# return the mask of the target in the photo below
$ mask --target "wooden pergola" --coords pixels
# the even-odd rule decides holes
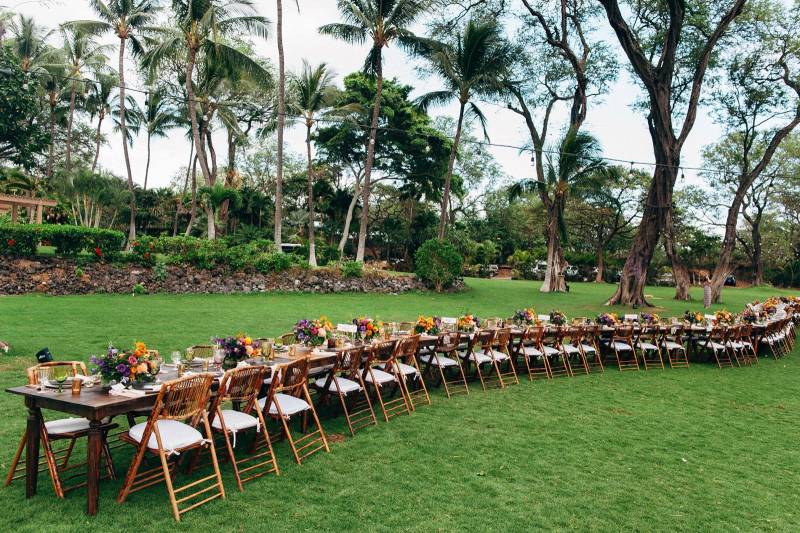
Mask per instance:
[[[42,222],[43,211],[44,207],[55,207],[58,203],[53,200],[5,194],[0,194],[0,213],[10,211],[13,224],[17,222],[19,208],[23,207],[31,209],[36,209],[36,223],[41,224]]]

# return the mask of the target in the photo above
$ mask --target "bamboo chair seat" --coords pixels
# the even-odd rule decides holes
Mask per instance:
[[[219,412],[222,415],[215,417],[211,424],[213,429],[221,430],[224,421],[225,428],[234,435],[234,440],[236,432],[246,429],[256,428],[260,428],[260,422],[257,417],[243,412],[230,409],[224,409]]]
[[[535,347],[533,346],[523,346],[522,349],[523,353],[528,357],[540,357],[544,355],[544,353]]]
[[[420,374],[419,373],[418,369],[414,366],[403,363],[396,362],[395,364],[397,368],[403,375],[408,376]],[[385,368],[385,365],[381,364],[377,367],[382,370]]]
[[[270,404],[268,411],[269,415],[278,416],[278,406],[282,414],[286,419],[293,415],[310,409],[310,404],[301,398],[281,393],[275,393],[273,400]],[[262,398],[258,400],[260,408],[264,409],[267,398]]]
[[[460,364],[453,359],[440,355],[437,357],[431,354],[425,354],[420,356],[420,360],[426,363],[429,363],[433,366],[442,367],[446,367],[457,366]]]
[[[380,386],[386,383],[396,382],[396,379],[394,375],[379,369],[375,367],[371,372],[367,372],[364,380],[370,383],[374,383]]]
[[[77,433],[88,432],[89,426],[89,420],[85,418],[65,418],[67,419],[62,419],[45,422],[44,426],[48,434],[52,436],[57,435],[75,434]]]
[[[624,342],[614,341],[611,345],[615,350],[620,351],[632,351],[633,348],[629,344]]]
[[[360,392],[362,388],[358,383],[352,380],[342,377],[335,376],[330,381],[330,383],[327,388],[331,392],[336,392],[339,390],[346,395],[352,392]],[[318,380],[315,384],[319,387],[324,388],[324,383],[320,384],[321,381],[324,382],[327,380]],[[336,388],[338,383],[338,389]]]
[[[158,429],[161,436],[161,441],[164,449],[168,455],[179,454],[181,450],[195,446],[203,441],[203,435],[195,428],[187,424],[176,420],[165,419],[157,421]],[[133,441],[137,444],[141,442],[143,435],[149,422],[142,422],[131,427],[127,434],[127,440]],[[158,442],[155,434],[151,432],[147,445],[150,450],[158,452]]]

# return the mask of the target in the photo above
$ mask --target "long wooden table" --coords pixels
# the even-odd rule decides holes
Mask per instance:
[[[102,390],[100,386],[84,387],[80,395],[72,395],[71,390],[65,389],[62,393],[47,388],[43,392],[28,386],[6,388],[6,392],[23,397],[27,410],[26,477],[26,497],[31,499],[37,492],[40,447],[40,427],[43,422],[42,409],[46,409],[86,418],[89,422],[87,453],[87,514],[94,515],[99,511],[99,491],[103,420],[137,410],[151,408],[157,396],[157,391],[137,397],[112,395]],[[311,352],[310,357],[310,374],[324,372],[335,359],[336,354],[331,352]],[[278,354],[274,359],[263,362],[267,366],[283,366],[297,359]],[[173,370],[160,375],[161,382],[177,378],[177,373]]]

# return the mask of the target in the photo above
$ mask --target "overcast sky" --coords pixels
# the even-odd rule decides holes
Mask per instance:
[[[317,30],[321,25],[339,20],[335,0],[300,0],[300,13],[291,0],[284,0],[284,35],[287,69],[298,71],[304,58],[314,64],[324,61],[341,77],[362,67],[367,48],[355,47],[319,34]],[[644,117],[629,107],[639,92],[622,68],[619,79],[602,102],[590,102],[585,128],[599,138],[606,156],[629,161],[653,162],[652,148]],[[188,158],[188,144],[182,131],[175,130],[167,139],[153,139],[150,183],[154,186],[166,186],[179,167],[185,165]],[[8,0],[1,2],[16,11],[34,17],[37,23],[52,27],[68,20],[95,18],[86,0],[54,0],[45,5],[37,1],[14,2]],[[520,146],[526,143],[528,135],[518,116],[498,106],[486,104],[481,106],[488,119],[488,131],[492,143]],[[701,149],[719,137],[721,131],[710,119],[705,110],[701,110],[696,124],[683,149],[683,165],[696,167],[702,165]],[[384,72],[386,76],[398,78],[402,82],[421,88],[420,92],[437,89],[435,79],[420,80],[411,61],[399,49],[391,48],[385,53]],[[518,150],[498,147],[490,149],[506,173],[513,179],[530,177],[531,170],[530,155],[520,155]],[[122,153],[117,133],[112,135],[110,144],[101,149],[100,164],[121,176],[125,174]],[[135,181],[142,183],[146,157],[145,139],[141,136],[135,143],[131,153]],[[298,125],[287,133],[288,150],[303,152],[304,129]],[[257,51],[277,63],[276,41],[272,40],[256,42]],[[275,21],[275,2],[271,0],[256,0],[258,12]],[[456,116],[457,108],[432,109],[431,114]],[[694,172],[686,170],[687,180],[694,181]],[[133,79],[128,85],[141,87],[141,83]],[[624,64],[617,42],[612,43]],[[110,123],[105,133],[111,136]]]

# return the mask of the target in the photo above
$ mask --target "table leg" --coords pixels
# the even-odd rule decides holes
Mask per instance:
[[[31,402],[28,405],[27,430],[26,455],[26,497],[29,498],[35,495],[37,491],[39,463],[40,446],[41,416],[41,410]]]
[[[101,422],[98,420],[92,420],[89,427],[87,451],[87,514],[92,515],[96,515],[99,508],[99,488],[100,470],[101,454],[103,434],[101,428]]]

